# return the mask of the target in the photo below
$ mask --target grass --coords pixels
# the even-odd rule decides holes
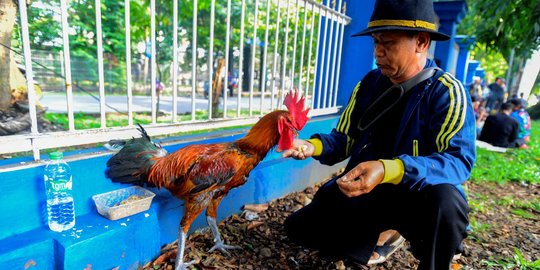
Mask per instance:
[[[508,207],[512,207],[512,213],[522,218],[534,220],[540,220],[538,216],[533,212],[540,213],[540,200],[537,198],[533,198],[532,201],[525,201],[516,199],[512,196],[506,196],[497,201],[497,204]]]
[[[540,184],[540,121],[532,121],[531,140],[528,144],[529,149],[510,149],[505,153],[499,153],[477,148],[477,157],[475,165],[473,169],[470,181],[478,183],[486,182],[495,182],[502,186],[510,181],[536,185]],[[520,200],[511,195],[508,195],[494,202],[505,207],[510,207],[513,214],[520,218],[535,220],[539,220],[537,213],[540,213],[540,201],[537,197],[528,201]],[[482,261],[486,268],[505,269],[536,270],[540,270],[540,259],[533,261],[527,261],[523,256],[520,250],[515,248],[513,258],[492,258]],[[487,197],[476,194],[470,194],[469,201],[471,212],[483,213],[490,210],[486,202]],[[482,242],[481,234],[487,232],[489,225],[477,222],[475,218],[471,217],[470,221],[471,229],[471,233],[470,237],[477,242]]]
[[[475,218],[471,216],[469,220],[470,228],[469,236],[468,237],[478,243],[480,243],[484,242],[484,237],[483,239],[482,234],[486,233],[491,227],[490,224],[483,223],[479,222]]]
[[[508,181],[513,181],[531,184],[540,184],[540,121],[532,121],[531,140],[528,144],[530,149],[510,149],[505,153],[497,153],[483,149],[477,148],[477,157],[475,165],[472,172],[471,181],[481,182],[486,181],[496,182],[502,184]]]
[[[486,213],[491,211],[491,207],[489,207],[489,202],[490,202],[487,197],[487,196],[480,194],[476,193],[474,194],[469,194],[469,203],[470,211],[473,211],[479,213]]]
[[[486,268],[507,269],[531,270],[540,270],[540,259],[533,261],[527,261],[523,256],[520,250],[516,248],[513,249],[515,253],[513,258],[509,259],[505,258],[497,259],[493,261],[487,260],[481,261],[488,267]]]

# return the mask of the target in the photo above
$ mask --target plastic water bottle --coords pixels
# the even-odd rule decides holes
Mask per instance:
[[[63,159],[63,152],[53,152],[49,154],[50,160],[45,167],[44,172],[44,177],[47,201],[48,226],[52,231],[61,232],[72,228],[75,224],[74,202],[71,191],[72,191],[72,179],[71,170],[68,164]]]

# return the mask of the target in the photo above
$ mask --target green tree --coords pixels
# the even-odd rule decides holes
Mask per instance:
[[[510,78],[516,78],[513,84],[509,85],[509,91],[512,85],[517,86],[520,80],[524,63],[531,56],[533,51],[540,47],[540,1],[536,0],[520,0],[510,1],[488,0],[467,0],[469,9],[465,17],[459,25],[457,30],[458,34],[475,36],[477,42],[476,59],[482,61],[482,65],[490,65],[498,53],[503,56],[507,63],[512,65],[510,72]],[[502,70],[492,70],[491,73],[500,73]],[[504,68],[504,66],[494,66],[493,68]]]
[[[488,0],[467,0],[469,9],[465,17],[458,27],[458,33],[466,35],[476,36],[476,39],[479,44],[484,44],[488,50],[491,49],[498,51],[506,57],[509,57],[511,51],[514,50],[515,54],[527,58],[540,46],[540,1],[536,0],[518,0],[510,1]]]

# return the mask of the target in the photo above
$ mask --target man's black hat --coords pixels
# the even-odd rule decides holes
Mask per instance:
[[[439,40],[441,41],[448,40],[450,36],[437,31],[436,19],[437,17],[434,10],[432,0],[376,0],[373,13],[367,28],[353,35],[354,36],[360,36],[369,35],[375,32],[391,30],[404,30],[411,31],[426,32],[430,34],[432,40]]]

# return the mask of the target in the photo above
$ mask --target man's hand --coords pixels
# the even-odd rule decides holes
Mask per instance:
[[[378,161],[367,161],[359,164],[354,168],[346,174],[336,181],[342,193],[349,197],[355,197],[363,194],[368,193],[383,180],[384,176],[384,167],[382,162]]]
[[[294,139],[291,149],[290,149],[284,151],[280,149],[279,148],[275,151],[279,152],[283,151],[282,156],[285,158],[291,157],[298,160],[303,160],[313,155],[315,149],[313,145],[309,142],[304,140],[298,139]]]

